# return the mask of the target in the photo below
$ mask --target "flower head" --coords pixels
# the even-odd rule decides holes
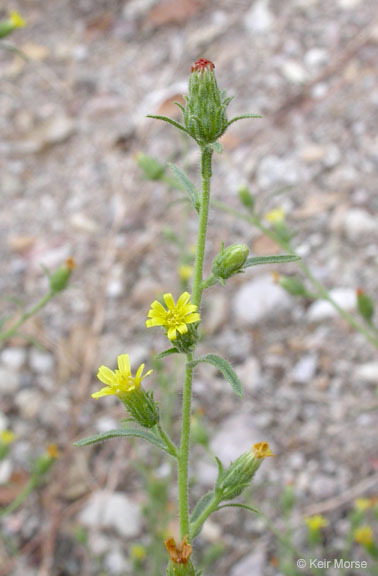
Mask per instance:
[[[118,356],[118,368],[114,371],[104,365],[100,367],[97,374],[97,378],[107,386],[91,395],[94,398],[98,398],[109,395],[122,396],[136,389],[140,389],[140,385],[144,378],[150,374],[153,370],[150,370],[143,375],[144,364],[140,365],[134,377],[131,373],[129,354],[123,354]]]
[[[365,546],[369,546],[373,544],[374,536],[373,537],[373,532],[371,527],[367,525],[365,525],[356,529],[354,533],[354,539],[356,542]]]
[[[55,444],[49,444],[46,449],[47,456],[53,460],[54,460],[58,459],[61,455],[61,453],[57,445]]]
[[[273,224],[277,224],[281,223],[285,221],[285,212],[282,208],[278,208],[273,210],[272,210],[265,214],[265,219],[269,222]]]
[[[267,457],[274,456],[273,452],[272,452],[268,443],[269,442],[260,442],[253,445],[252,450],[256,458],[261,459],[263,459]]]
[[[10,14],[9,18],[15,28],[21,28],[26,26],[26,22],[22,16],[17,12],[15,11],[11,11]]]
[[[173,537],[165,541],[165,545],[169,555],[173,563],[178,564],[187,564],[192,552],[192,547],[187,541],[187,537],[185,536],[182,542],[179,546],[177,546]]]
[[[14,433],[10,430],[6,429],[0,432],[0,444],[2,444],[6,446],[8,446],[14,442],[16,437]]]
[[[305,522],[307,525],[310,531],[314,532],[318,532],[319,531],[324,527],[328,526],[328,522],[326,518],[324,516],[320,515],[316,515],[309,517],[305,518]]]
[[[363,512],[374,506],[375,502],[373,498],[357,498],[354,503],[356,510],[360,511],[358,512]]]
[[[206,59],[202,58],[201,58],[195,62],[191,67],[191,72],[202,72],[207,69],[212,70],[215,68],[215,65],[210,61]]]
[[[177,332],[181,335],[188,333],[188,325],[200,321],[200,316],[197,312],[197,306],[190,303],[190,293],[184,292],[179,298],[176,305],[172,295],[168,293],[163,296],[167,309],[159,301],[154,301],[151,306],[146,323],[146,327],[163,326],[167,331],[167,335],[170,340],[176,340],[177,336]]]

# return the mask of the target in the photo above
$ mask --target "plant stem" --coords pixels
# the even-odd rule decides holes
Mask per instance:
[[[171,454],[177,458],[178,457],[177,450],[176,446],[175,445],[171,440],[167,433],[164,430],[160,424],[158,424],[157,427],[162,439],[166,445]]]
[[[350,326],[363,335],[369,343],[378,349],[378,339],[375,328],[370,329],[357,320],[337,303],[332,297],[329,292],[314,276],[305,262],[302,260],[297,264],[301,270],[311,283],[316,292],[315,296],[322,299],[326,300]],[[293,252],[290,243],[283,240],[278,237],[273,230],[264,226],[261,222],[257,214],[245,214],[235,209],[220,201],[213,200],[212,204],[219,209],[246,221],[257,227],[262,233],[270,238],[283,249]]]
[[[10,328],[4,332],[0,333],[0,341],[8,339],[15,335],[20,327],[31,317],[36,314],[39,310],[43,308],[54,295],[56,293],[50,291],[28,312],[24,312],[15,324]]]
[[[181,539],[189,535],[189,509],[188,476],[190,442],[191,410],[192,388],[192,376],[193,370],[189,366],[193,359],[193,353],[187,353],[187,360],[183,393],[182,408],[182,422],[180,448],[178,464],[178,486],[179,508]],[[212,150],[206,147],[202,147],[201,154],[202,193],[199,217],[196,257],[193,280],[192,297],[192,302],[200,309],[203,288],[202,284],[203,278],[203,270],[205,251],[209,206]]]
[[[190,532],[193,538],[196,534],[197,530],[203,525],[206,520],[213,512],[217,511],[220,500],[214,493],[214,495],[212,499],[194,523],[192,524]]]

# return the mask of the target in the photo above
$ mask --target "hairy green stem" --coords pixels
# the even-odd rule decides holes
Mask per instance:
[[[28,312],[23,313],[18,320],[14,325],[4,332],[0,333],[0,341],[6,340],[12,337],[16,334],[18,330],[26,321],[37,313],[41,309],[45,306],[54,295],[56,293],[50,291]]]
[[[370,329],[357,320],[337,303],[332,297],[329,292],[314,276],[307,265],[302,260],[298,262],[299,268],[311,283],[316,292],[315,296],[328,301],[331,305],[348,324],[357,331],[361,333],[366,339],[370,343],[378,349],[378,339],[375,328]],[[293,252],[290,243],[279,238],[273,230],[264,226],[256,214],[245,214],[219,201],[213,199],[212,203],[215,207],[223,211],[246,221],[257,227],[262,233],[270,238],[283,249]]]
[[[190,527],[190,534],[193,539],[197,532],[202,526],[207,519],[213,512],[217,511],[220,501],[220,499],[214,494],[212,499],[197,519]]]
[[[182,422],[180,448],[178,464],[178,486],[179,508],[181,539],[186,536],[190,537],[189,530],[189,512],[188,475],[190,443],[191,410],[192,390],[192,379],[193,369],[189,366],[193,359],[193,353],[187,353],[187,360],[183,393],[182,408]],[[201,154],[202,193],[199,217],[196,256],[193,281],[192,296],[192,302],[200,309],[203,286],[203,273],[209,206],[212,150],[206,147],[202,147]]]
[[[170,453],[177,458],[178,457],[177,448],[170,438],[169,436],[164,430],[160,424],[158,424],[157,427],[161,437],[166,445]]]

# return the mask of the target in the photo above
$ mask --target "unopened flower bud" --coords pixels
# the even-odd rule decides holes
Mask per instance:
[[[189,81],[189,94],[186,100],[186,106],[184,112],[184,122],[186,130],[196,141],[200,145],[204,145],[214,143],[225,131],[228,125],[228,121],[226,113],[226,107],[232,99],[226,97],[225,93],[220,91],[217,84],[214,72],[215,65],[208,60],[202,58],[193,64]]]
[[[141,387],[132,390],[132,391],[118,395],[134,420],[138,422],[142,426],[146,428],[153,428],[159,421],[159,415],[158,406],[154,399],[151,391],[146,391]]]
[[[139,153],[136,158],[138,164],[144,175],[146,179],[155,181],[156,180],[160,180],[163,176],[165,172],[165,166],[152,157],[144,154],[143,153]]]
[[[255,203],[255,199],[250,192],[246,186],[244,186],[239,188],[238,192],[240,200],[244,206],[253,211]]]
[[[26,24],[25,20],[22,17],[18,12],[12,11],[8,18],[0,21],[0,38],[4,38],[10,34],[16,29],[24,27]]]
[[[374,308],[374,304],[371,298],[365,293],[363,289],[359,288],[356,292],[357,296],[357,306],[359,314],[368,322],[371,322],[375,312]]]
[[[261,442],[253,445],[252,449],[242,454],[235,462],[231,463],[227,470],[221,471],[216,482],[215,491],[216,495],[223,500],[230,500],[239,496],[242,492],[250,483],[261,464],[263,459],[273,455],[268,443],[266,442]]]
[[[63,266],[59,268],[49,276],[50,291],[57,293],[63,291],[67,286],[72,272],[76,266],[75,262],[72,258],[68,258]]]
[[[233,244],[224,249],[223,246],[218,254],[213,261],[212,266],[212,272],[215,277],[223,279],[226,279],[239,272],[240,272],[249,254],[249,248],[244,244]]]
[[[283,288],[290,294],[296,296],[307,296],[307,291],[302,281],[298,278],[294,276],[289,276],[278,274],[275,277],[275,279],[279,285]]]

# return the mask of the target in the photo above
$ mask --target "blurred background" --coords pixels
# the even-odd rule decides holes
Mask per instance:
[[[177,530],[175,476],[169,463],[141,442],[116,440],[90,448],[73,448],[74,439],[115,428],[125,413],[115,397],[93,401],[89,395],[98,389],[95,374],[100,363],[114,368],[118,354],[129,352],[134,368],[143,362],[156,370],[151,380],[172,436],[176,438],[183,364],[171,358],[157,364],[152,356],[166,347],[163,335],[143,327],[150,303],[164,292],[181,293],[186,281],[179,263],[190,265],[190,248],[195,241],[196,217],[180,200],[183,195],[163,181],[150,181],[140,166],[140,153],[184,167],[193,180],[199,183],[199,156],[196,147],[168,125],[146,118],[147,113],[180,117],[172,101],[182,100],[192,62],[203,56],[214,62],[219,86],[235,97],[229,108],[230,116],[255,112],[264,118],[234,123],[222,140],[224,153],[214,158],[213,197],[243,212],[237,189],[247,185],[261,213],[282,207],[289,227],[297,232],[292,244],[316,276],[351,314],[356,314],[355,290],[360,286],[378,301],[377,107],[378,103],[376,2],[367,0],[218,0],[49,0],[18,0],[1,6],[1,16],[18,9],[28,24],[8,41],[23,54],[0,50],[1,315],[17,313],[12,295],[30,306],[44,295],[48,284],[42,265],[53,271],[71,256],[77,263],[69,286],[23,327],[23,335],[0,343],[0,430],[11,430],[16,436],[0,466],[0,504],[6,507],[18,497],[30,479],[33,464],[53,442],[61,454],[42,481],[18,509],[1,519],[0,574],[48,576],[164,574],[165,556],[162,540]],[[266,517],[239,510],[224,510],[211,517],[199,539],[199,553],[209,573],[225,576],[296,574],[295,562],[298,557],[345,557],[367,560],[371,571],[374,561],[366,542],[353,542],[353,522],[378,532],[374,509],[378,492],[377,408],[378,362],[376,349],[325,304],[291,296],[275,283],[271,273],[296,274],[296,262],[276,267],[255,268],[208,292],[203,312],[204,339],[201,352],[219,352],[231,361],[246,390],[242,403],[214,369],[199,370],[194,386],[195,443],[192,465],[193,502],[210,489],[216,472],[212,451],[226,464],[257,441],[269,440],[277,457],[264,463],[245,502],[260,509]],[[222,242],[245,242],[254,255],[279,254],[280,248],[248,222],[214,208],[210,218],[207,269]],[[318,514],[326,518],[315,539],[304,519]]]

